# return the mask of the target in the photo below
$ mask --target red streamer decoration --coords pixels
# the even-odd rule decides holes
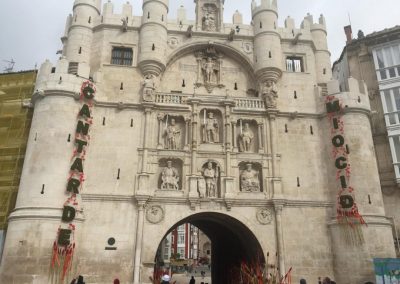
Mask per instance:
[[[58,241],[60,237],[61,230],[63,225],[60,226],[57,233],[57,237],[53,244],[51,260],[51,283],[65,283],[65,279],[69,278],[69,273],[72,271],[74,256],[76,245],[74,236],[76,227],[73,223],[69,223],[67,227],[71,232],[70,238],[67,245],[60,245]],[[96,89],[94,85],[91,81],[86,81],[81,85],[80,99],[82,106],[87,105],[89,109],[90,117],[82,117],[79,112],[76,120],[93,125],[92,110],[94,103],[93,99],[96,92]],[[74,178],[80,181],[79,191],[81,192],[83,184],[85,180],[85,176],[83,172],[74,171],[70,171],[68,181]],[[77,199],[78,195],[74,193],[69,193],[71,194],[64,203],[64,206],[70,206],[78,210],[79,203]],[[83,149],[82,153],[78,153],[77,147],[75,147],[70,161],[79,158],[84,162],[87,151]],[[88,147],[90,139],[90,135],[83,135],[76,133],[75,138],[77,139],[84,140],[88,144],[84,147]]]

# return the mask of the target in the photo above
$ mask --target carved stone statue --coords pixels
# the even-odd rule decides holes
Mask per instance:
[[[142,84],[143,86],[143,100],[146,101],[154,101],[155,84],[154,79],[154,75],[146,75]]]
[[[208,11],[203,18],[203,25],[202,29],[205,31],[215,31],[216,29],[216,21],[214,13],[214,11]]]
[[[128,18],[123,18],[121,19],[122,23],[122,28],[123,32],[127,32],[128,30]]]
[[[213,59],[214,58],[208,57],[205,62],[204,62],[202,67],[204,74],[204,80],[205,84],[217,83],[215,82],[217,81],[215,78],[218,71],[217,65]]]
[[[245,169],[242,173],[240,177],[241,183],[241,191],[248,192],[259,192],[260,190],[259,172],[255,170],[252,168],[252,164],[247,164]]]
[[[215,198],[217,193],[217,180],[219,175],[218,171],[218,167],[214,168],[213,167],[213,163],[208,161],[207,166],[204,170],[203,175],[205,180],[206,188],[206,196],[211,198]]]
[[[166,149],[175,150],[179,148],[179,142],[180,138],[181,130],[176,124],[175,119],[171,119],[170,125],[167,126],[165,130],[165,147]]]
[[[164,190],[179,190],[179,174],[177,169],[172,166],[172,161],[167,161],[167,167],[164,168],[162,172],[162,182],[161,189]]]
[[[191,38],[193,35],[193,25],[189,25],[186,32],[187,37]]]
[[[234,39],[235,33],[235,29],[232,28],[228,36],[228,40],[231,41],[235,40]]]
[[[211,112],[208,113],[208,118],[204,120],[203,131],[203,142],[206,143],[219,143],[219,125],[218,121],[215,117],[214,119],[214,114]]]
[[[251,151],[251,147],[254,137],[254,135],[251,129],[250,128],[249,123],[245,123],[243,129],[241,129],[240,140],[240,151],[243,152],[247,152]]]
[[[268,82],[267,80],[262,88],[262,95],[265,101],[266,107],[269,108],[276,108],[277,104],[278,92],[275,82],[269,80]]]

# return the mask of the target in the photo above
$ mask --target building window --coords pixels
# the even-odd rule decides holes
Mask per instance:
[[[114,47],[112,51],[112,57],[111,64],[128,66],[132,66],[133,56],[133,52],[132,48],[128,48]]]
[[[296,57],[292,56],[286,58],[286,70],[290,72],[304,72],[304,70],[303,61],[301,57]]]
[[[179,256],[180,259],[184,259],[185,257],[185,249],[183,248],[178,248],[178,252]]]
[[[400,75],[400,44],[395,45],[378,49],[374,52],[375,58],[375,64],[377,71],[378,80],[384,80],[392,78],[399,77]]]
[[[396,125],[400,124],[400,88],[394,88],[392,89],[388,89],[381,92],[382,101],[384,109],[385,115],[386,125],[389,126]]]
[[[185,235],[178,235],[178,244],[184,244],[185,242]]]

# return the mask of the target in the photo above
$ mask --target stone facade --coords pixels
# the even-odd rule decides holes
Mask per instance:
[[[77,98],[83,81],[92,78],[97,89],[87,158],[84,163],[86,179],[81,197],[82,209],[76,217],[76,249],[73,273],[84,274],[86,283],[111,283],[116,277],[123,283],[149,283],[158,247],[163,238],[178,225],[189,222],[205,232],[212,240],[212,283],[228,283],[226,270],[243,258],[250,260],[261,253],[278,266],[282,273],[293,266],[293,281],[305,278],[312,282],[320,276],[329,276],[343,284],[374,281],[372,258],[395,256],[390,221],[385,214],[369,119],[371,111],[364,85],[351,78],[349,92],[340,92],[338,81],[331,81],[330,55],[327,45],[325,20],[322,15],[316,23],[309,14],[298,28],[290,17],[286,19],[284,27],[278,27],[277,0],[262,0],[260,5],[252,2],[253,25],[244,25],[237,13],[234,25],[222,22],[224,0],[196,0],[196,21],[187,21],[184,10],[180,8],[177,20],[168,20],[168,0],[143,0],[143,17],[132,16],[132,7],[125,3],[122,14],[113,14],[113,3],[106,2],[101,13],[101,0],[76,0],[63,37],[63,56],[54,67],[46,61],[40,69],[32,102],[35,108],[16,208],[11,215],[2,262],[0,281],[6,283],[47,283],[52,245],[61,222],[62,205],[66,198],[65,188],[73,145],[68,139],[76,127]],[[352,180],[359,208],[369,226],[364,228],[365,244],[357,247],[347,245],[335,216],[337,192],[336,171],[332,157],[331,131],[325,108],[326,95],[341,99],[345,109],[346,140],[351,150]],[[104,250],[109,238],[115,238],[114,250]]]

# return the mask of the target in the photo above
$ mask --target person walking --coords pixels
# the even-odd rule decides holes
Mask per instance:
[[[171,277],[167,274],[166,274],[162,276],[161,280],[162,280],[161,284],[170,284]]]
[[[301,279],[300,282],[300,284],[307,284],[306,280],[305,279]]]
[[[191,276],[191,278],[189,284],[195,284],[195,280],[194,276]]]

